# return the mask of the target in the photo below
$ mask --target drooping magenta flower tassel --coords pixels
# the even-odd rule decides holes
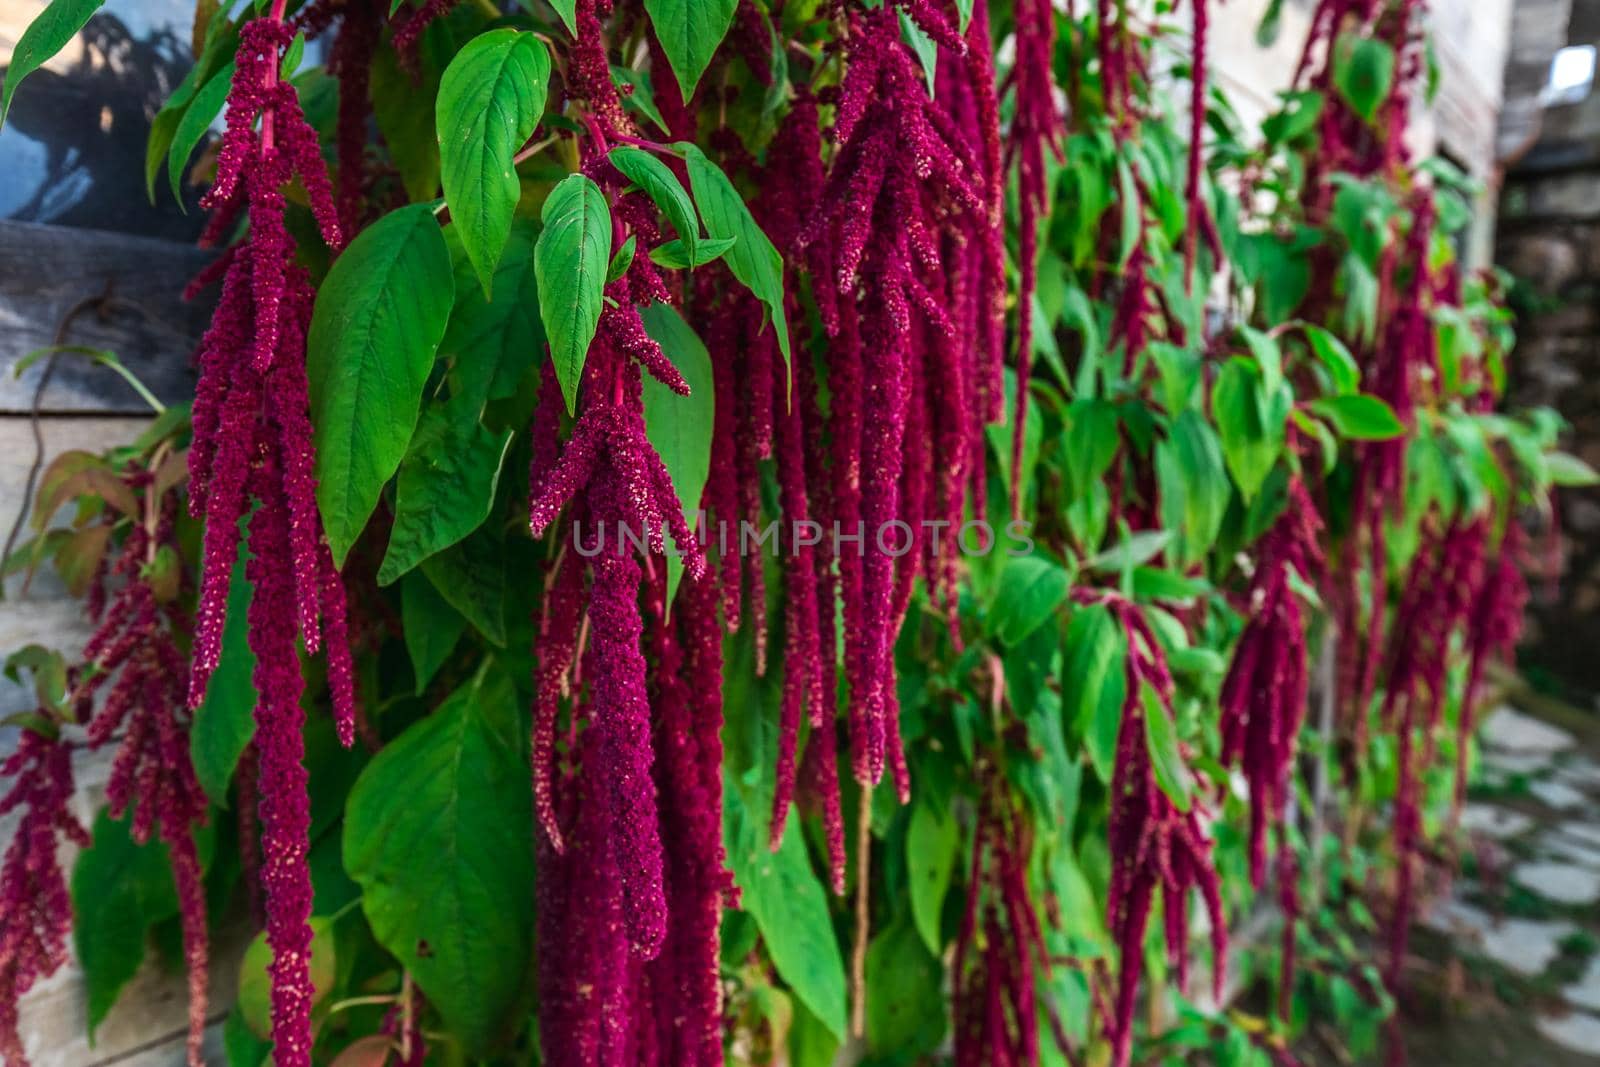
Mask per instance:
[[[1298,735],[1303,720],[1309,689],[1305,615],[1293,580],[1315,589],[1322,576],[1322,555],[1318,540],[1321,524],[1304,484],[1296,476],[1290,484],[1288,506],[1261,544],[1243,612],[1247,620],[1220,693],[1223,762],[1241,767],[1251,796],[1250,857],[1251,882],[1259,888],[1266,876],[1266,828],[1281,819],[1287,802]]]
[[[1474,600],[1467,631],[1470,661],[1467,685],[1463,693],[1457,733],[1457,766],[1452,818],[1458,816],[1465,800],[1468,756],[1476,719],[1476,710],[1485,671],[1492,661],[1512,659],[1522,630],[1529,593],[1524,571],[1527,549],[1525,532],[1514,516],[1508,522],[1493,563],[1485,568],[1480,588]]]
[[[1004,786],[996,780],[986,783],[974,835],[965,907],[956,942],[952,970],[952,999],[955,1022],[954,1057],[955,1067],[989,1067],[994,1064],[1037,1067],[1040,1059],[1037,976],[1049,963],[1048,953],[1025,873],[1032,847],[1032,829],[1003,794]]]
[[[1145,937],[1158,888],[1162,895],[1167,949],[1181,987],[1186,984],[1188,965],[1188,895],[1198,888],[1210,917],[1213,954],[1213,984],[1220,991],[1226,963],[1227,925],[1222,910],[1219,878],[1212,864],[1211,843],[1199,822],[1200,798],[1193,795],[1188,811],[1180,811],[1157,781],[1150,756],[1145,714],[1172,714],[1173,680],[1157,639],[1137,605],[1113,594],[1085,590],[1075,595],[1080,603],[1097,601],[1106,604],[1127,635],[1126,691],[1113,772],[1108,837],[1112,866],[1107,904],[1110,933],[1117,945],[1120,965],[1115,1001],[1106,1023],[1114,1067],[1127,1067],[1131,1056],[1134,1010],[1143,966]],[[1144,687],[1149,686],[1157,701],[1146,702]]]
[[[1041,218],[1047,214],[1050,199],[1046,171],[1046,152],[1063,162],[1061,139],[1063,126],[1055,101],[1052,69],[1055,39],[1055,13],[1051,0],[1019,0],[1015,5],[1015,59],[1010,80],[1015,98],[1012,124],[1007,140],[1008,164],[1017,172],[1019,235],[1017,310],[1018,340],[1011,462],[1013,471],[1020,469],[1028,399],[1033,337],[1032,306],[1037,283],[1038,231]],[[1013,477],[1012,508],[1014,517],[1021,517],[1022,480]]]
[[[191,1067],[201,1067],[207,1004],[207,911],[194,830],[207,821],[207,799],[198,782],[190,755],[186,693],[186,664],[173,635],[186,624],[174,605],[178,582],[158,594],[145,570],[156,562],[162,549],[175,551],[174,524],[176,501],[170,495],[145,510],[155,525],[135,524],[105,577],[121,583],[102,612],[84,653],[89,666],[78,674],[76,697],[79,717],[90,721],[85,738],[92,748],[120,740],[107,785],[108,810],[117,819],[132,810],[131,838],[143,844],[155,835],[167,846],[178,902],[189,985],[188,1059]],[[152,473],[137,469],[124,482],[136,493],[154,493]],[[95,695],[104,689],[106,696],[96,715]]]
[[[0,865],[0,1061],[7,1067],[28,1067],[18,1024],[18,1001],[38,980],[54,973],[67,958],[67,937],[71,923],[71,907],[66,880],[56,855],[62,837],[86,848],[90,838],[68,809],[74,789],[70,746],[57,733],[23,729],[16,748],[0,765],[0,780],[9,779],[10,785],[0,796],[0,818],[20,811],[15,833]]]
[[[285,510],[261,505],[250,519],[248,577],[254,591],[248,612],[250,646],[256,657],[254,680],[259,699],[255,710],[255,740],[258,756],[258,801],[262,830],[260,879],[265,895],[267,941],[272,950],[271,979],[273,1057],[277,1064],[310,1067],[312,1040],[311,1012],[314,996],[310,970],[312,887],[308,863],[310,816],[307,772],[304,766],[302,680],[297,647],[294,573],[287,564],[290,536]],[[279,471],[269,452],[258,461],[249,486],[258,499],[270,500]]]
[[[206,522],[187,702],[198,707],[220,657],[228,590],[244,521],[248,515],[251,647],[256,656],[255,748],[260,826],[260,876],[271,962],[273,1056],[279,1067],[309,1067],[311,1051],[309,812],[303,756],[300,649],[327,651],[329,693],[340,740],[349,746],[355,733],[354,686],[342,584],[325,541],[315,497],[314,460],[305,371],[305,340],[314,294],[286,229],[284,186],[296,176],[306,191],[323,239],[336,251],[345,241],[317,138],[301,112],[293,86],[279,79],[283,54],[292,36],[280,2],[242,28],[215,183],[204,199],[216,222],[247,210],[250,228],[244,240],[226,253],[221,299],[197,356],[200,374],[193,411],[194,441],[190,454],[190,511]]]

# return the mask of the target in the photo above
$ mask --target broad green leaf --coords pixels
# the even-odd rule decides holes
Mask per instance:
[[[671,305],[653,304],[640,311],[647,331],[660,345],[691,388],[688,397],[678,395],[646,373],[643,379],[644,418],[647,437],[666,467],[688,525],[693,529],[710,468],[715,392],[710,355],[697,334]],[[671,605],[685,567],[676,551],[667,553],[667,606]]]
[[[486,524],[462,541],[425,559],[420,569],[442,598],[493,644],[502,648],[506,641],[505,605],[507,584],[505,546],[499,535]]]
[[[788,1039],[789,1067],[833,1067],[841,1044],[840,1038],[829,1032],[828,1028],[806,1007],[804,1002],[796,998],[793,1002],[794,1016]]]
[[[610,284],[623,276],[631,266],[634,258],[637,244],[636,235],[630,235],[612,257],[608,266],[605,283]]]
[[[444,195],[455,227],[485,291],[489,296],[497,264],[509,236],[520,189],[512,158],[534,131],[545,108],[550,62],[548,50],[535,34],[502,27],[472,38],[450,63],[441,78],[436,105],[436,122]]]
[[[454,293],[449,251],[428,205],[412,205],[390,213],[361,233],[337,259],[317,295],[307,346],[309,389],[315,435],[318,500],[335,564],[340,567],[376,506],[383,487],[402,461],[417,421],[422,393],[446,325]]]
[[[1275,391],[1283,382],[1282,356],[1278,343],[1274,337],[1247,325],[1241,325],[1239,329],[1260,373],[1264,388],[1269,393]]]
[[[835,1038],[843,1038],[846,1027],[846,989],[844,965],[829,915],[825,889],[812,868],[797,820],[790,820],[776,854],[767,848],[766,820],[730,775],[724,789],[724,836],[728,846],[728,860],[741,896],[742,907],[756,920],[776,972]]]
[[[1341,395],[1353,393],[1358,389],[1360,376],[1359,367],[1354,358],[1342,341],[1329,331],[1313,324],[1305,323],[1301,327],[1315,357],[1328,373],[1336,394]]]
[[[542,319],[557,376],[570,414],[574,411],[588,349],[595,334],[602,307],[605,278],[610,255],[612,223],[605,195],[589,177],[575,173],[556,186],[543,206],[542,217],[544,228],[535,245],[534,259]]]
[[[362,906],[376,939],[402,963],[472,1058],[479,1058],[523,1023],[527,969],[533,952],[533,913],[527,896],[534,877],[532,849],[533,833],[528,759],[517,693],[508,675],[488,663],[476,677],[380,751],[358,779],[349,797],[343,837],[346,868],[362,889]]]
[[[1109,782],[1113,765],[1125,683],[1126,636],[1104,604],[1089,604],[1074,612],[1068,624],[1063,663],[1062,687],[1064,716],[1083,739],[1092,764],[1104,782]]]
[[[1282,401],[1288,390],[1280,390],[1276,397],[1266,396],[1257,368],[1237,357],[1228,361],[1220,371],[1213,389],[1212,404],[1227,467],[1247,502],[1255,496],[1281,454],[1285,438],[1284,420],[1289,406]]]
[[[262,1067],[271,1052],[271,1042],[257,1037],[250,1029],[236,1000],[223,1026],[223,1050],[227,1067]]]
[[[1120,443],[1117,408],[1115,404],[1102,399],[1082,399],[1073,402],[1067,413],[1066,463],[1072,486],[1081,491],[1103,476],[1113,461]]]
[[[416,693],[422,694],[455,647],[468,623],[438,592],[424,574],[413,573],[401,581],[402,630],[416,680]]]
[[[1173,538],[1174,530],[1145,530],[1130,534],[1117,544],[1085,560],[1082,565],[1083,569],[1106,573],[1117,573],[1131,570],[1153,559],[1166,549]]]
[[[576,38],[578,32],[575,24],[576,8],[576,0],[549,0],[550,6],[559,16],[569,32]]]
[[[53,58],[87,23],[103,4],[103,0],[51,0],[48,6],[29,23],[11,52],[0,96],[0,127],[8,115],[13,95],[21,81]]]
[[[475,282],[473,269],[462,248],[447,230],[455,269],[455,301],[438,355],[453,362],[450,384],[453,402],[459,400],[469,412],[481,412],[486,403],[515,396],[524,375],[542,359],[545,342],[534,263],[534,249],[537,227],[531,219],[515,219],[511,235],[496,270],[491,300]]]
[[[680,143],[674,146],[684,152],[694,199],[711,238],[736,241],[726,254],[726,262],[733,275],[766,306],[776,330],[779,347],[784,357],[787,381],[790,356],[790,342],[784,305],[783,266],[781,256],[754,219],[740,194],[720,168],[692,144]]]
[[[514,435],[509,431],[494,434],[478,421],[476,410],[455,399],[448,404],[428,408],[422,416],[397,479],[394,523],[387,550],[378,574],[379,585],[388,585],[428,557],[463,539],[487,519],[494,502],[502,466]]]
[[[611,69],[613,80],[631,90],[623,94],[623,105],[626,110],[634,111],[646,118],[663,132],[671,132],[655,101],[652,81],[648,71],[636,71],[625,66],[613,65]]]
[[[1370,124],[1376,122],[1380,108],[1389,95],[1394,79],[1396,60],[1394,49],[1386,42],[1370,37],[1355,38],[1347,34],[1336,43],[1333,76],[1336,87],[1357,114]]]
[[[875,1054],[913,1054],[934,1049],[943,1038],[946,1027],[945,1008],[941,994],[943,968],[938,957],[927,950],[904,911],[895,922],[872,939],[866,959],[866,1033],[868,1046]]]
[[[610,162],[630,181],[639,187],[659,208],[678,234],[688,262],[697,262],[700,229],[694,206],[687,192],[668,166],[654,154],[631,146],[618,146],[609,153]]]
[[[1172,718],[1152,686],[1146,685],[1143,694],[1145,733],[1153,770],[1158,785],[1180,812],[1188,812],[1191,803],[1188,772],[1183,763]]]
[[[1071,572],[1043,554],[1031,554],[1006,559],[1000,571],[990,614],[990,629],[1005,645],[1016,645],[1049,620],[1066,600],[1071,590],[1073,577]]]
[[[396,168],[409,200],[413,203],[432,201],[439,195],[441,178],[441,149],[434,119],[442,74],[431,57],[426,36],[417,50],[417,69],[414,73],[402,67],[398,52],[392,48],[380,48],[374,56],[370,78],[370,94],[374,120]]]
[[[153,118],[146,146],[145,181],[147,196],[151,203],[155,203],[155,181],[162,165],[166,161],[179,124],[197,92],[221,66],[232,61],[237,42],[237,26],[231,19],[213,17],[207,22],[203,47],[199,57]]]
[[[227,600],[227,614],[218,664],[210,679],[204,700],[194,713],[190,733],[190,755],[198,781],[213,804],[225,806],[228,788],[238,760],[253,737],[256,694],[253,678],[256,658],[249,646],[247,614],[253,591],[245,575],[246,545],[241,538],[239,558],[233,566]]]
[[[210,77],[177,122],[167,158],[168,175],[172,194],[182,205],[182,181],[189,158],[222,110],[230,89],[236,65],[229,63]]]
[[[1221,447],[1215,431],[1197,410],[1190,408],[1184,410],[1173,423],[1169,438],[1158,445],[1156,454],[1164,525],[1177,532],[1177,555],[1185,565],[1201,561],[1215,542],[1226,514],[1230,493]]]
[[[738,0],[645,0],[645,8],[685,100],[692,97],[697,84],[731,25]]]
[[[653,262],[669,269],[688,269],[714,262],[736,244],[735,239],[702,239],[698,243],[694,257],[691,259],[682,241],[675,239],[653,248],[649,256]]]
[[[271,1035],[271,978],[269,969],[275,957],[264,931],[251,941],[241,960],[238,973],[237,1004],[241,1019],[256,1037],[267,1040]],[[313,991],[313,1003],[319,1001],[332,990],[336,979],[336,941],[332,921],[323,917],[313,917],[310,921],[312,936],[309,968]]]
[[[924,73],[928,93],[931,97],[935,92],[938,50],[938,45],[906,13],[903,8],[898,8],[897,13],[902,38],[917,57]]]
[[[1348,439],[1367,440],[1385,440],[1404,435],[1405,428],[1389,405],[1379,398],[1364,394],[1350,394],[1314,399],[1307,406],[1313,411],[1329,420],[1340,435]]]
[[[88,1027],[90,1038],[109,1012],[126,983],[134,977],[144,959],[149,926],[178,911],[165,847],[158,845],[137,845],[129,834],[129,818],[114,821],[103,809],[96,817],[90,847],[79,854],[71,878],[74,938],[78,963],[83,968],[87,999]]]
[[[90,1039],[142,964],[150,927],[177,915],[179,908],[166,844],[154,840],[141,846],[130,835],[131,815],[114,821],[104,809],[95,816],[90,847],[80,852],[73,867],[70,888],[76,958],[84,973]],[[213,842],[211,826],[197,827],[195,842],[202,869],[209,864]]]
[[[1545,455],[1545,462],[1552,483],[1559,486],[1581,487],[1600,483],[1600,474],[1582,460],[1566,452],[1552,452]]]
[[[948,811],[940,815],[928,801],[920,800],[913,809],[906,836],[906,865],[912,915],[916,930],[931,953],[941,955],[943,949],[941,923],[944,902],[948,890],[960,840],[959,826]]]

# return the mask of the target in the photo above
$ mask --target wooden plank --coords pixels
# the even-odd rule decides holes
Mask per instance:
[[[208,320],[212,301],[210,293],[193,303],[182,302],[181,293],[187,283],[216,253],[172,242],[106,232],[0,220],[0,413],[28,412],[44,363],[33,366],[18,379],[12,369],[29,352],[52,343],[64,316],[83,300],[109,295],[103,307],[75,316],[65,341],[112,351],[164,403],[191,399],[196,378],[189,365],[191,353]],[[80,412],[139,414],[149,409],[117,374],[78,357],[62,356],[42,397],[41,410],[59,413]]]

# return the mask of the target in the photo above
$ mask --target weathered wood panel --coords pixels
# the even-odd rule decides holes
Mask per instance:
[[[66,343],[111,350],[164,403],[190,399],[195,381],[188,357],[208,321],[210,296],[189,304],[180,299],[185,284],[215,253],[171,242],[99,231],[0,221],[0,413],[29,412],[44,363],[35,364],[18,379],[13,366],[30,352],[52,343],[65,315],[83,301],[104,298],[91,309],[74,316]],[[71,355],[61,357],[41,400],[42,411],[134,414],[149,410],[132,389],[113,372]]]

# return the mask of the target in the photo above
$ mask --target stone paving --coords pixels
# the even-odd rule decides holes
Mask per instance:
[[[1460,955],[1484,959],[1551,994],[1540,998],[1535,1025],[1539,1036],[1566,1052],[1600,1063],[1600,923],[1600,752],[1586,751],[1571,734],[1508,707],[1497,708],[1479,735],[1483,745],[1478,787],[1462,814],[1461,827],[1478,861],[1453,886],[1449,897],[1434,903],[1423,922],[1448,937]]]

